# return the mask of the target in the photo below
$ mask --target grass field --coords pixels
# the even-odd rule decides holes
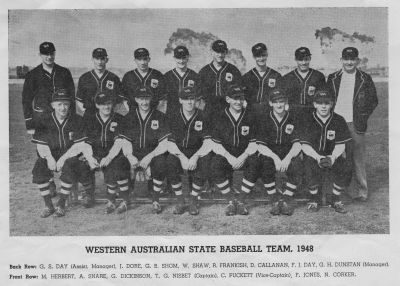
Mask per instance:
[[[307,213],[305,204],[297,204],[294,215],[290,217],[282,216],[274,217],[269,214],[270,206],[263,202],[248,201],[249,216],[226,217],[223,213],[225,204],[201,203],[199,216],[192,216],[187,213],[180,216],[172,214],[174,204],[165,204],[163,213],[158,215],[151,214],[151,204],[134,204],[126,214],[120,215],[115,214],[104,215],[104,203],[97,203],[93,209],[85,209],[78,205],[69,206],[65,217],[40,219],[40,213],[43,207],[43,201],[36,186],[31,183],[32,177],[31,173],[36,157],[35,146],[30,141],[30,136],[26,133],[22,111],[21,98],[22,84],[14,83],[9,85],[10,172],[9,176],[10,188],[9,192],[10,212],[10,236],[68,236],[149,235],[232,235],[247,234],[251,235],[304,234],[389,234],[389,179],[388,120],[388,82],[380,82],[375,84],[378,91],[379,105],[370,119],[367,137],[367,171],[370,194],[369,202],[363,203],[350,203],[346,205],[348,213],[344,215],[339,214],[328,208],[323,208],[316,214]],[[103,193],[105,188],[100,188]]]

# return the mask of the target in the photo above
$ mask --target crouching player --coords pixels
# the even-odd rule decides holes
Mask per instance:
[[[306,127],[302,128],[301,137],[302,149],[305,155],[304,160],[305,179],[311,194],[311,201],[308,208],[309,212],[316,212],[320,209],[321,193],[318,188],[322,185],[324,175],[326,170],[330,169],[332,174],[333,183],[332,204],[336,212],[343,213],[347,212],[340,200],[341,191],[350,184],[352,173],[352,168],[351,159],[347,160],[342,156],[345,152],[346,145],[345,143],[351,140],[351,136],[344,118],[332,111],[333,105],[335,99],[332,95],[325,91],[318,91],[314,96],[314,103],[315,111],[306,117],[304,122]]]
[[[159,199],[162,183],[166,175],[166,156],[169,132],[169,129],[164,114],[151,106],[151,101],[154,96],[152,89],[146,86],[136,88],[134,94],[137,107],[129,112],[124,118],[124,123],[118,138],[114,144],[121,144],[124,154],[129,160],[132,170],[136,170],[140,167],[150,173],[148,167],[151,170],[153,186],[148,186],[152,189],[152,212],[157,214],[161,212],[161,206],[159,203]]]
[[[65,216],[65,204],[72,186],[74,182],[78,181],[84,186],[86,193],[94,192],[93,175],[88,164],[79,159],[79,155],[84,151],[86,137],[83,131],[83,126],[82,117],[76,114],[70,112],[70,108],[73,95],[69,94],[67,90],[59,90],[52,95],[51,107],[55,110],[41,119],[38,124],[32,142],[37,144],[38,158],[33,169],[33,183],[37,184],[45,203],[45,208],[41,215],[42,219],[53,214],[58,217]],[[54,208],[49,192],[49,180],[52,176],[53,171],[61,171],[61,191],[58,203],[56,208]],[[87,160],[93,167],[94,165],[93,161]]]
[[[236,214],[247,215],[248,211],[245,207],[244,202],[248,191],[241,189],[238,200],[235,199],[229,182],[234,170],[244,169],[244,180],[251,181],[253,176],[246,159],[257,151],[256,138],[255,140],[256,121],[254,115],[243,107],[245,92],[243,87],[239,85],[231,85],[227,91],[226,100],[229,105],[219,114],[215,115],[214,128],[212,138],[214,142],[213,150],[216,154],[211,161],[211,168],[214,180],[218,188],[228,201],[228,205],[225,212],[228,217]]]
[[[292,114],[287,110],[288,100],[288,96],[283,90],[275,89],[269,94],[269,104],[272,110],[264,114],[262,118],[260,119],[256,137],[260,156],[254,155],[249,158],[250,173],[255,175],[252,180],[244,179],[241,187],[246,191],[250,192],[260,176],[268,194],[273,196],[272,200],[273,206],[270,213],[274,215],[284,214],[285,215],[292,215],[293,209],[290,204],[290,200],[297,188],[298,183],[302,175],[302,161],[298,155],[301,150],[300,140],[298,134],[299,127]],[[283,195],[276,190],[276,173],[280,171],[286,173],[287,180],[283,188]]]
[[[84,122],[87,138],[86,142],[92,146],[92,160],[100,167],[104,174],[104,180],[107,185],[108,193],[108,200],[105,212],[107,214],[112,213],[116,208],[116,193],[118,187],[119,193],[124,202],[129,202],[129,184],[130,164],[128,160],[122,153],[121,148],[118,144],[114,144],[114,140],[117,134],[117,128],[121,127],[124,117],[112,110],[115,102],[115,96],[108,90],[97,92],[94,98],[94,102],[97,109],[97,113],[90,113],[84,118]],[[91,207],[94,202],[94,193],[87,193],[84,203],[84,207]],[[117,209],[118,214],[124,212],[127,207],[126,203],[122,203]]]
[[[197,206],[197,202],[199,193],[207,177],[207,170],[210,164],[210,155],[207,154],[212,150],[211,136],[209,133],[209,121],[200,110],[195,107],[198,96],[194,87],[186,87],[179,92],[179,101],[182,107],[169,115],[169,123],[171,134],[169,138],[168,147],[169,154],[167,157],[167,177],[170,182],[178,200],[176,207],[173,214],[183,214],[186,208],[182,191],[182,182],[181,175],[184,169],[187,170],[192,177],[192,189],[190,195],[190,200],[189,213],[196,216],[199,212]]]

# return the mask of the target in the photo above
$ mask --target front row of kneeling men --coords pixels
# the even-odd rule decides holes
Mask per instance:
[[[244,89],[236,84],[228,89],[226,99],[228,106],[211,119],[196,107],[197,93],[193,87],[183,88],[179,94],[180,110],[167,117],[150,104],[154,93],[147,87],[138,87],[135,92],[137,107],[124,116],[114,112],[114,95],[106,91],[97,93],[95,97],[97,112],[83,118],[68,111],[73,98],[64,90],[54,92],[52,99],[53,112],[42,119],[32,141],[36,143],[39,156],[33,171],[33,182],[37,183],[46,205],[41,216],[65,216],[65,202],[75,181],[80,182],[86,190],[85,207],[91,207],[94,203],[94,170],[101,168],[108,190],[108,201],[105,213],[122,213],[128,210],[130,204],[129,193],[130,177],[134,178],[136,173],[141,172],[149,179],[152,197],[152,213],[160,213],[162,209],[159,200],[162,183],[167,178],[178,199],[174,214],[183,214],[186,209],[182,188],[182,172],[187,169],[192,179],[190,194],[189,214],[195,215],[199,213],[197,200],[204,183],[212,177],[213,182],[227,199],[226,215],[247,215],[248,211],[244,205],[246,197],[252,190],[257,180],[261,178],[267,192],[273,199],[271,215],[290,215],[294,212],[290,202],[302,177],[312,196],[308,209],[313,212],[318,211],[321,203],[321,186],[326,168],[321,162],[328,160],[333,179],[332,207],[339,213],[347,212],[340,200],[340,192],[351,182],[351,160],[346,160],[345,143],[351,140],[345,119],[332,111],[334,99],[327,91],[318,91],[314,96],[314,111],[307,114],[299,122],[288,109],[288,95],[278,88],[271,93],[269,100],[270,109],[256,115],[244,107]],[[49,181],[53,171],[61,171],[61,191],[57,207],[53,206],[49,190]],[[238,197],[232,189],[232,171],[241,169],[245,172]],[[276,189],[276,172],[286,172],[287,179],[281,192]],[[118,190],[122,201],[117,207],[116,194]]]

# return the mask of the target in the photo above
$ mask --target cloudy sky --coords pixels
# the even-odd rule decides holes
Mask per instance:
[[[149,49],[152,59],[151,66],[163,70],[173,67],[172,56],[163,54],[171,35],[179,28],[186,28],[198,33],[204,32],[226,41],[229,48],[240,49],[247,61],[246,69],[251,68],[254,64],[251,53],[251,47],[258,42],[265,42],[269,51],[268,66],[294,65],[294,50],[301,46],[309,47],[312,54],[312,67],[340,67],[339,59],[342,48],[349,45],[359,47],[362,56],[367,57],[371,66],[379,65],[388,65],[388,17],[386,8],[260,8],[256,9],[145,9],[123,10],[9,10],[9,67],[25,64],[33,67],[41,62],[37,54],[39,44],[44,41],[50,41],[55,44],[57,51],[56,62],[63,66],[76,67],[91,67],[91,51],[97,47],[103,47],[107,49],[110,58],[109,67],[129,69],[134,67],[133,52],[136,48],[145,47]],[[374,38],[374,42],[365,43],[358,40],[351,43],[335,36],[331,45],[322,49],[319,38],[315,38],[315,31],[324,27],[337,28],[345,34],[353,35],[354,32]]]

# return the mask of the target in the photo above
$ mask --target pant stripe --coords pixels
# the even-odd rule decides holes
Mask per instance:
[[[198,196],[199,193],[193,190],[192,190],[190,195],[193,196]]]
[[[116,194],[117,186],[118,185],[107,185],[108,191],[108,193],[112,194]]]
[[[267,194],[272,195],[276,193],[276,189],[275,182],[271,182],[273,183],[265,184],[264,185],[264,186],[267,192]]]
[[[294,192],[291,191],[287,189],[288,190],[285,190],[283,194],[285,195],[292,196],[293,196]]]
[[[159,192],[161,191],[162,183],[162,181],[159,181],[155,179],[153,179],[153,190],[158,193]]]
[[[338,195],[339,196],[341,194],[342,188],[335,184],[333,186],[333,193],[334,195]]]
[[[47,182],[43,184],[39,184],[37,185],[39,189],[44,189],[49,187],[50,184],[51,183]]]
[[[182,190],[178,190],[180,191],[175,191],[176,196],[180,196],[183,195],[183,194]]]
[[[315,195],[318,193],[318,189],[310,189],[309,192],[310,190],[310,194]]]
[[[247,180],[243,178],[243,179],[242,183],[248,185],[246,186],[252,187],[256,184],[251,182],[250,182]]]
[[[248,188],[244,185],[242,185],[241,190],[246,193],[250,193],[251,191],[252,190]]]

